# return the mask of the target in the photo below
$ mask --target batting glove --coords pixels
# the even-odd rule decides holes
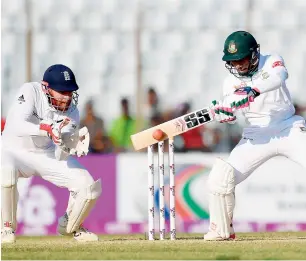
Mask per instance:
[[[234,108],[233,110],[234,103],[229,103],[228,99],[223,100],[225,101],[220,101],[218,102],[214,100],[212,103],[213,105],[213,110],[215,114],[215,120],[221,123],[227,122],[230,123],[235,123],[236,119],[236,117],[234,114]]]
[[[255,98],[259,96],[260,94],[260,93],[257,89],[249,87],[243,87],[238,89],[234,92],[234,93],[232,98],[235,104],[235,108],[236,110],[240,110],[245,113],[249,111],[250,103],[253,102],[254,102]]]

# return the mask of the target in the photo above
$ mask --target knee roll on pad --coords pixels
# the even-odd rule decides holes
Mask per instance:
[[[92,185],[95,182],[93,178],[87,170],[83,169],[78,169],[74,170],[74,171],[77,177],[77,178],[70,183],[70,189],[74,191],[78,191],[84,188],[84,187],[88,187]]]
[[[219,158],[218,158],[213,166],[209,176],[208,183],[210,192],[214,194],[224,195],[233,193],[234,191],[235,185],[234,170],[232,166],[226,162]]]
[[[12,167],[8,167],[2,166],[1,171],[1,187],[11,187],[17,184],[17,171],[16,169]]]
[[[101,183],[100,179],[99,179],[89,186],[87,188],[79,190],[75,197],[75,201],[74,202],[73,207],[68,215],[68,221],[66,231],[68,233],[72,233],[78,229],[88,215],[95,204],[102,191],[101,187]]]

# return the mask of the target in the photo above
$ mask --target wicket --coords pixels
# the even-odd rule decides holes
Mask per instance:
[[[154,202],[154,145],[150,145],[148,148],[148,231],[148,240],[154,240],[155,233],[154,226],[154,215],[155,211]],[[158,167],[159,179],[158,177],[159,185],[159,207],[160,211],[159,216],[159,236],[160,240],[165,240],[165,207],[164,174],[164,141],[158,142]],[[173,138],[169,138],[169,187],[170,197],[169,201],[170,219],[170,240],[176,240],[175,209],[175,176],[174,153],[174,147]]]

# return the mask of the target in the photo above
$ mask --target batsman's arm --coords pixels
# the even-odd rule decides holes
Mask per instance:
[[[255,88],[260,94],[275,90],[279,88],[284,85],[285,82],[288,78],[288,72],[285,65],[284,61],[282,57],[278,55],[272,55],[272,56],[268,58],[267,65],[265,69],[266,70],[261,73],[262,76],[255,80],[254,83]]]

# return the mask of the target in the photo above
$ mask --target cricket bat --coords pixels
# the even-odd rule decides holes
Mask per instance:
[[[132,143],[135,150],[140,150],[158,142],[164,140],[168,139],[181,134],[190,130],[208,123],[214,121],[214,113],[210,107],[206,107],[199,110],[197,110],[161,124],[140,132],[132,135],[131,136]],[[157,140],[153,138],[153,133],[157,129],[161,129],[165,134],[162,140]]]

